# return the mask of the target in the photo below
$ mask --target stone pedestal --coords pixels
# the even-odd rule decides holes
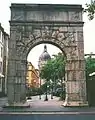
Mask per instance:
[[[74,101],[76,102],[72,101],[65,101],[62,105],[62,106],[67,107],[87,107],[88,106],[88,102],[86,101],[87,102],[79,101]]]
[[[83,107],[88,106],[88,103],[86,97],[86,92],[85,81],[81,81],[83,80],[79,81],[67,81],[66,86],[67,84],[66,93],[66,97],[64,103],[62,105],[65,107],[71,107],[69,106],[74,107]]]
[[[13,103],[11,104],[7,103],[7,104],[2,107],[4,108],[26,108],[30,107],[30,104],[27,102],[24,103],[20,102],[18,103]]]

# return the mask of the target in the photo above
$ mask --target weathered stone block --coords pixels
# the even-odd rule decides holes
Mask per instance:
[[[30,12],[32,11],[27,11],[26,14],[26,20],[29,21],[33,20],[38,21],[64,21],[68,20],[68,12],[67,12],[61,11],[63,12],[59,11],[61,12],[57,11],[47,11],[49,12],[45,11],[34,11]]]
[[[11,77],[8,73],[8,78],[6,79],[8,79],[7,83],[9,84],[13,84],[15,80],[15,76],[16,78],[15,74],[14,76],[12,75]]]
[[[77,50],[78,61],[79,60],[84,60],[84,49],[81,49],[81,48]]]
[[[68,101],[80,101],[80,97],[78,93],[69,93],[68,96]]]
[[[10,42],[8,46],[9,47],[9,51],[11,48],[12,50],[16,48],[16,41],[10,40]],[[12,51],[10,51],[10,52],[11,52]]]
[[[12,84],[8,84],[8,89],[7,90],[8,96],[8,100],[9,104],[13,103],[14,99],[14,89],[13,82]]]
[[[69,21],[73,21],[77,22],[78,21],[82,21],[82,13],[78,11],[70,11],[69,14]]]
[[[85,99],[83,100],[86,101],[86,91],[85,93],[86,87],[86,81],[84,80],[79,80],[75,81],[67,81],[66,84],[66,88],[67,86],[66,93],[68,94],[68,98],[71,93],[71,95],[73,94],[77,95],[76,94],[78,95],[76,99],[76,101],[80,99],[81,100]],[[78,98],[78,99],[77,100],[77,98]]]
[[[83,41],[84,37],[83,36],[83,30],[81,31],[77,31],[77,41]]]
[[[16,28],[11,28],[12,30],[10,32],[11,36],[10,37],[10,41],[13,40],[11,41],[15,41],[16,35]],[[11,27],[13,27],[12,25]],[[14,29],[15,29],[15,30],[14,31]]]
[[[12,21],[17,20],[24,20],[24,11],[23,10],[19,10],[15,9],[17,10],[12,10],[11,15],[11,20],[14,20]]]

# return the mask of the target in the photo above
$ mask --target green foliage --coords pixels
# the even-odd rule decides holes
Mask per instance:
[[[43,66],[40,74],[40,76],[42,79],[46,79],[47,81],[50,80],[51,76],[51,74],[52,68],[51,70],[52,65],[50,59],[47,63],[47,64],[44,65],[44,68]]]
[[[95,89],[94,91],[95,87],[95,76],[90,76],[88,75],[94,72],[95,72],[95,58],[92,58],[91,56],[85,59],[86,63],[86,81],[87,85],[86,83],[87,91],[87,99],[90,107],[91,106],[95,106],[95,95],[94,97],[95,93]]]
[[[41,92],[40,88],[31,87],[33,88],[28,88],[26,92],[26,95],[29,96],[35,96],[41,94],[42,90]]]
[[[94,71],[95,73],[95,58],[94,58],[89,57],[85,59],[86,61],[86,78],[88,79],[89,78],[89,74],[93,73]]]
[[[87,4],[86,2],[86,9],[83,11],[86,12],[88,15],[89,20],[92,20],[94,18],[95,8],[95,0],[90,3],[92,4]]]
[[[47,87],[46,81],[44,84],[40,86],[41,91],[42,93],[46,92],[46,85]]]
[[[50,59],[52,60],[47,61],[47,64],[45,64],[41,71],[40,77],[43,79],[45,79],[47,81],[52,80],[54,83],[55,80],[62,79],[63,76],[64,78],[65,68],[65,61],[64,57],[61,53],[57,55],[54,55],[54,58]]]

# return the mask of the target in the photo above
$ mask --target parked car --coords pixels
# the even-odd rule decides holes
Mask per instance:
[[[61,95],[63,91],[63,94],[65,94],[65,90],[61,88],[57,88],[56,91],[53,91],[53,95],[58,97],[62,96]]]

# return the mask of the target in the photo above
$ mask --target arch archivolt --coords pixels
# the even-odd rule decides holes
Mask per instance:
[[[62,29],[62,27],[57,27],[57,29],[53,29],[53,27],[43,26],[45,27],[40,27],[40,29],[34,28],[32,28],[32,26],[28,28],[28,27],[27,25],[27,29],[26,29],[25,25],[24,27],[20,27],[18,28],[17,26],[16,35],[16,45],[17,53],[19,56],[24,55],[21,53],[26,53],[26,54],[30,51],[28,50],[37,44],[40,43],[48,42],[46,43],[52,43],[52,44],[54,43],[58,45],[62,50],[63,51],[67,53],[69,57],[71,54],[71,56],[74,55],[77,45],[76,44],[76,32],[74,31],[68,31],[67,32],[66,27]]]

